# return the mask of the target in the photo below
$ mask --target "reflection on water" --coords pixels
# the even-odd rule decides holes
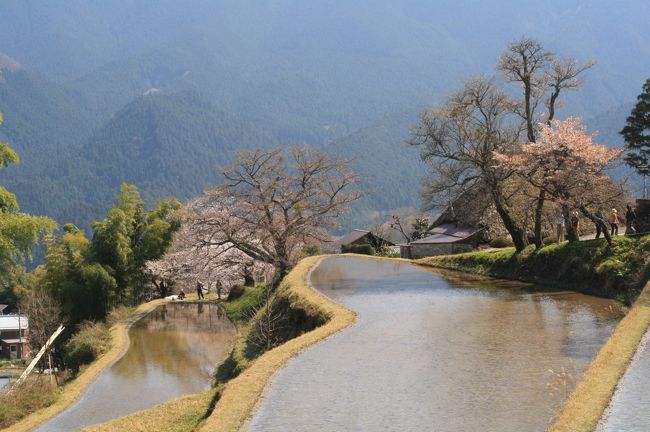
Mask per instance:
[[[372,431],[376,430],[435,431],[543,431],[559,408],[563,399],[623,315],[623,308],[616,302],[569,292],[545,291],[518,283],[458,278],[458,274],[442,276],[407,263],[341,257],[326,259],[312,274],[312,284],[330,297],[358,312],[359,320],[353,327],[297,357],[276,378],[249,427],[255,431]]]
[[[10,388],[11,384],[15,379],[10,377],[0,377],[0,392],[2,392],[6,391]]]
[[[646,333],[643,338],[632,362],[621,380],[609,406],[597,430],[601,432],[616,432],[620,431],[633,432],[646,432],[650,430],[650,412],[648,408],[650,404],[650,394],[647,389],[650,384],[650,352],[648,344],[650,337],[650,333]]]
[[[81,400],[63,413],[39,428],[38,431],[73,431],[89,425],[95,424],[153,406],[187,393],[194,393],[210,388],[211,374],[216,362],[230,350],[234,334],[234,328],[217,305],[184,303],[179,302],[159,307],[133,325],[129,331],[130,345],[126,354],[92,384]]]

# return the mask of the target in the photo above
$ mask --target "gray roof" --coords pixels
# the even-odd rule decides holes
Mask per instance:
[[[24,315],[2,315],[0,318],[0,330],[12,330],[25,329],[29,327],[29,323],[28,318]]]
[[[431,230],[433,234],[422,239],[414,241],[410,244],[429,244],[436,243],[440,244],[449,243],[454,243],[469,238],[482,230],[476,228],[462,227],[457,227],[453,224],[443,224],[436,227]]]
[[[2,311],[8,307],[8,305],[2,304],[0,304],[0,305],[0,315],[4,312]]]
[[[353,243],[359,240],[368,235],[375,237],[376,236],[369,231],[356,229],[351,232],[331,242],[328,242],[328,246],[336,247]],[[385,239],[381,238],[382,244],[393,245],[393,243]]]
[[[337,246],[346,245],[354,242],[364,237],[370,233],[369,231],[355,229],[351,232],[341,237],[330,243],[331,246]]]

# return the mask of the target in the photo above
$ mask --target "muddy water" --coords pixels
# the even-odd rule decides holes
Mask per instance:
[[[188,393],[195,393],[209,388],[215,363],[229,351],[234,337],[234,328],[216,305],[183,303],[174,303],[156,309],[133,325],[129,331],[130,345],[125,355],[94,382],[79,401],[61,414],[36,430],[41,431],[76,431],[86,426],[99,423],[162,403]]]
[[[506,282],[473,281],[441,276],[410,264],[357,258],[327,258],[312,274],[312,283],[328,296],[358,312],[359,320],[354,326],[298,356],[276,377],[248,428],[253,431],[528,431],[544,431],[563,401],[624,312],[616,302],[569,292],[550,292]]]
[[[603,419],[597,428],[597,432],[616,432],[620,431],[633,432],[645,432],[650,431],[650,412],[648,408],[650,404],[650,394],[648,390],[650,383],[650,349],[649,345],[650,333],[646,333],[638,349],[632,362],[621,380]]]

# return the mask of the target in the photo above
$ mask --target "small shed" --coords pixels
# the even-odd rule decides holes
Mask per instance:
[[[482,230],[477,228],[459,227],[453,224],[441,224],[432,229],[429,236],[409,243],[400,245],[400,254],[401,258],[417,259],[432,256],[453,254],[467,252],[474,250],[480,242],[480,234]]]
[[[0,315],[0,359],[24,359],[30,351],[28,338],[29,334],[29,321],[26,315]]]
[[[334,252],[339,252],[343,246],[357,245],[370,244],[368,245],[394,246],[394,244],[388,240],[378,236],[367,230],[362,230],[356,229],[351,232],[335,240],[323,243],[323,250]]]

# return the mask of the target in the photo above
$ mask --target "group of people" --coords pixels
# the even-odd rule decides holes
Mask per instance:
[[[626,228],[625,235],[635,234],[634,222],[637,216],[635,211],[628,203],[626,210],[625,219]],[[610,226],[610,235],[613,236],[618,235],[619,224],[622,222],[617,209],[613,208],[609,214],[607,220]],[[600,238],[602,231],[600,224],[596,224],[596,239]],[[596,216],[601,219],[605,219],[602,209],[598,209]]]
[[[594,215],[599,219],[605,221],[609,224],[610,235],[613,236],[618,235],[619,225],[622,221],[617,209],[613,207],[606,219],[603,209],[599,208]],[[636,233],[634,226],[634,222],[637,216],[634,210],[628,203],[625,216],[626,232],[624,233],[628,235]],[[558,242],[564,241],[565,223],[564,214],[561,213],[557,225],[557,232]],[[580,218],[577,210],[570,215],[570,222],[577,236],[579,235],[580,227]],[[608,229],[599,223],[595,223],[596,233],[595,239],[600,238],[601,234],[604,235],[604,230]]]
[[[201,281],[197,280],[196,287],[196,292],[198,300],[204,299],[204,286]],[[219,300],[220,299],[223,291],[223,286],[220,280],[218,280],[215,289]],[[177,297],[178,300],[185,300],[186,294],[183,288],[181,288]]]

